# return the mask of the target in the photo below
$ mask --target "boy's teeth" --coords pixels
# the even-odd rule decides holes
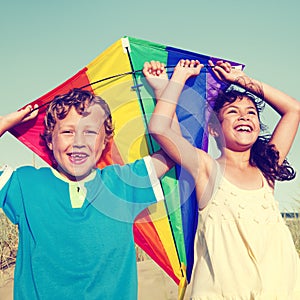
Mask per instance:
[[[71,154],[72,157],[77,158],[84,158],[88,155],[84,154],[81,154],[77,153],[73,154],[75,153]]]

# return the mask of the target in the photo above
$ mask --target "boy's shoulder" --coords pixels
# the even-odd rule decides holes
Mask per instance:
[[[102,168],[97,168],[98,172],[102,173],[102,174],[106,172],[115,172],[113,173],[125,172],[129,170],[133,170],[134,171],[135,169],[144,168],[147,164],[147,160],[145,159],[149,157],[143,157],[141,158],[136,160],[129,163],[123,164],[114,164],[108,165]]]
[[[31,166],[22,166],[20,167],[19,167],[14,171],[18,174],[24,176],[33,176],[38,175],[38,176],[42,175],[51,174],[51,168],[49,167],[44,167],[38,168]]]

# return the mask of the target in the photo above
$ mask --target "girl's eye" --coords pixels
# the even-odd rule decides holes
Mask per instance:
[[[228,112],[229,114],[234,113],[238,112],[237,111],[232,109],[233,110],[229,110]]]
[[[255,115],[256,115],[256,111],[249,111],[248,114]]]

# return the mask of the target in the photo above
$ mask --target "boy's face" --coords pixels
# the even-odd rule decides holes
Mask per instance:
[[[47,145],[53,152],[54,157],[57,163],[57,169],[62,175],[73,181],[80,180],[89,175],[101,156],[106,144],[104,122],[106,118],[104,111],[99,105],[91,105],[83,115],[78,114],[75,108],[73,106],[65,118],[56,122],[52,135],[52,141]]]

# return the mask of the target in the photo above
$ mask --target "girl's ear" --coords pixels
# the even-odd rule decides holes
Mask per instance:
[[[215,138],[219,137],[219,134],[218,129],[216,125],[212,123],[209,123],[208,126],[208,131],[211,136]]]

